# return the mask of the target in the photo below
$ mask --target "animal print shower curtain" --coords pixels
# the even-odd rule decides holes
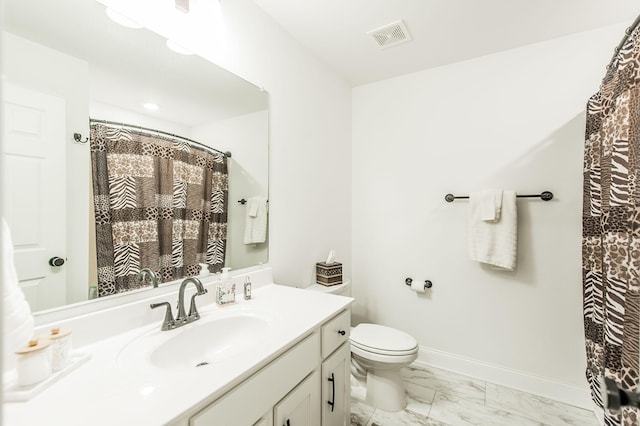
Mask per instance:
[[[583,230],[582,249],[583,259],[584,321],[587,357],[587,378],[590,384],[594,401],[602,407],[598,378],[603,375],[616,380],[620,386],[637,392],[639,378],[640,250],[640,31],[636,28],[623,46],[601,85],[600,91],[588,100],[584,166]],[[637,409],[626,408],[620,413],[605,412],[606,425],[640,425],[640,417]]]
[[[148,268],[157,273],[160,283],[199,274],[199,263],[208,263],[210,272],[218,272],[224,264],[227,229],[228,183],[227,163],[224,155],[195,148],[180,139],[93,122],[90,128],[90,145],[92,164],[98,272],[98,297],[122,292],[150,284],[139,283],[136,278],[141,269]]]

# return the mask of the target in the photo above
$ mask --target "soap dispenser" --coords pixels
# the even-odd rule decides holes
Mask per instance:
[[[235,285],[229,272],[231,268],[227,267],[224,267],[220,276],[220,281],[217,286],[216,291],[216,300],[217,304],[221,305],[233,303],[235,302]]]
[[[199,264],[200,268],[200,271],[198,275],[199,278],[203,278],[208,276],[210,273],[210,272],[206,263],[201,263]]]

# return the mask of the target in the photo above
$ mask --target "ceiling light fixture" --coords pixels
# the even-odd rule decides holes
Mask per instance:
[[[188,13],[189,12],[190,4],[190,0],[175,0],[175,8],[179,10],[184,13]]]
[[[171,50],[176,53],[183,55],[193,55],[194,53],[190,50],[186,48],[172,40],[168,39],[166,42],[166,46]]]
[[[153,111],[157,111],[159,108],[159,106],[158,105],[154,103],[149,102],[144,104],[143,103],[143,107],[149,110]]]
[[[127,17],[118,12],[117,12],[110,8],[106,8],[106,15],[113,21],[119,24],[128,28],[139,29],[143,28],[143,26],[134,20]]]

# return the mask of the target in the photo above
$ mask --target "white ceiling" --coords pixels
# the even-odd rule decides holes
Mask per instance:
[[[640,2],[635,0],[253,0],[306,48],[351,84],[355,86],[468,59],[496,52],[621,22],[631,24],[640,12]],[[367,32],[400,19],[404,20],[414,40],[382,50]]]

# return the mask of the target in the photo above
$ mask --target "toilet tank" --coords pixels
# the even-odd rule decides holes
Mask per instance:
[[[351,297],[351,282],[347,279],[341,284],[334,285],[330,286],[326,286],[321,284],[314,284],[306,288],[307,289],[313,291],[323,292],[324,293],[335,294],[343,296]]]

